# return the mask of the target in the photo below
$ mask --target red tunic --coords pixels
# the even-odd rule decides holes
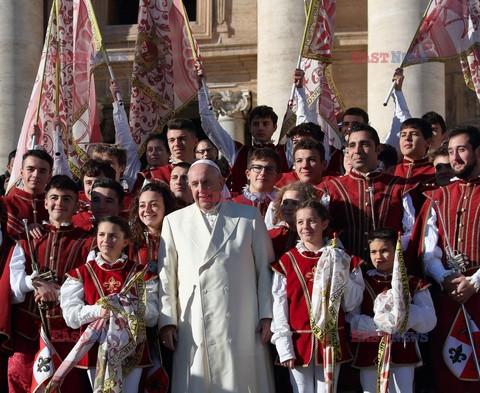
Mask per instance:
[[[141,189],[146,179],[149,182],[155,182],[162,181],[169,185],[170,181],[171,174],[173,167],[172,163],[167,165],[144,171],[138,173],[136,182],[131,193],[135,194]]]
[[[330,195],[329,209],[331,218],[329,226],[332,232],[336,232],[345,248],[353,254],[365,259],[369,256],[366,239],[368,233],[373,230],[372,209],[369,187],[373,186],[373,191],[375,219],[376,228],[388,227],[396,231],[402,231],[403,206],[402,201],[404,185],[401,179],[382,172],[372,172],[366,177],[352,169],[349,174],[328,180],[319,185],[320,193]]]
[[[39,240],[31,239],[30,247],[25,239],[19,241],[25,253],[25,269],[28,276],[33,272],[30,248],[32,249],[41,271],[50,270],[54,272],[60,285],[64,282],[66,273],[85,262],[92,245],[93,237],[79,228],[75,228],[71,225],[62,227],[58,229],[50,225],[44,224],[45,233]],[[37,341],[39,336],[39,328],[40,318],[37,305],[34,300],[34,291],[27,293],[24,303],[14,305],[12,309],[12,331],[17,334],[29,340]],[[48,310],[47,319],[51,332],[62,331],[67,331],[68,337],[72,337],[74,330],[67,327],[62,317],[60,306],[58,305]],[[52,342],[62,356],[66,356],[75,343],[65,343],[67,348],[56,343],[54,334],[52,337]]]
[[[419,212],[425,200],[425,198],[422,193],[433,186],[431,185],[436,183],[435,170],[432,163],[430,163],[428,158],[413,161],[403,158],[401,162],[396,167],[394,175],[404,179],[405,187],[404,193],[409,192],[411,196],[416,212]]]
[[[148,248],[145,238],[142,244],[137,250],[130,246],[128,252],[128,258],[141,265],[145,265],[149,262],[157,262],[158,258],[158,253],[161,237],[148,233],[149,243]]]
[[[128,259],[126,261],[118,262],[110,267],[107,263],[100,267],[93,259],[79,267],[67,273],[67,276],[75,280],[82,282],[84,289],[84,300],[86,305],[93,305],[101,298],[114,293],[119,293],[123,287],[133,276],[145,267]],[[98,344],[97,342],[88,353],[78,362],[78,367],[83,368],[95,368],[97,360]],[[138,350],[143,352],[142,357],[137,367],[144,367],[151,366],[151,363],[148,351],[148,346],[145,340],[143,344]],[[157,276],[148,271],[145,275],[145,281],[149,281]],[[79,329],[83,332],[88,325],[84,325]]]
[[[271,143],[260,144],[258,143],[253,146],[249,146],[243,145],[239,142],[235,142],[238,153],[235,162],[230,169],[231,175],[231,182],[228,186],[232,192],[241,193],[242,189],[247,183],[245,172],[247,168],[249,150],[261,148],[270,148],[278,152],[282,161],[282,166],[281,171],[285,172],[289,170],[284,147],[283,145],[275,145]]]
[[[440,211],[444,219],[451,247],[455,250],[464,254],[469,262],[466,268],[465,276],[471,276],[479,269],[480,259],[480,178],[469,180],[458,180],[446,186],[441,187],[427,194],[427,200],[421,212],[419,218],[423,223],[412,236],[423,239],[426,229],[427,215],[433,205],[437,214],[437,220],[436,225],[438,229],[439,239],[438,244],[443,251],[447,245],[444,228],[440,221],[437,207],[433,202],[438,200]],[[478,391],[478,382],[468,382],[457,379],[449,370],[444,363],[441,352],[446,339],[460,306],[434,283],[431,291],[437,317],[437,324],[434,330],[429,335],[435,374],[437,392],[468,391]],[[476,292],[465,304],[466,310],[477,326],[480,326],[480,294]],[[443,252],[443,264],[447,268],[445,252]],[[425,245],[420,241],[421,251]]]
[[[276,259],[278,259],[289,250],[294,247],[296,243],[299,238],[297,232],[294,230],[290,231],[286,226],[283,225],[278,227],[273,228],[268,231],[271,238]]]
[[[273,262],[271,266],[274,271],[286,277],[286,290],[289,312],[289,322],[292,333],[293,345],[296,357],[295,366],[307,366],[313,359],[316,365],[323,365],[323,348],[321,343],[315,336],[311,329],[310,322],[311,297],[316,266],[321,253],[314,256],[307,256],[299,253],[298,249],[293,247],[290,251],[282,256],[279,261]],[[352,356],[348,346],[346,333],[344,328],[345,320],[344,311],[340,308],[337,327],[341,348],[341,359],[336,359],[337,363],[343,363],[351,360]]]
[[[352,341],[357,342],[356,354],[352,366],[358,368],[377,366],[378,349],[380,338],[371,335],[367,338],[359,332],[352,331]],[[373,317],[374,315],[373,310],[374,302],[377,296],[385,290],[391,289],[391,276],[386,277],[379,275],[371,276],[367,274],[364,280],[366,285],[361,306],[361,313]],[[393,365],[421,365],[421,358],[416,341],[412,340],[412,335],[408,335],[405,347],[403,341],[398,340],[394,340],[392,344],[391,361]],[[418,292],[427,288],[426,282],[422,281],[417,277],[409,276],[409,289],[412,297]],[[409,333],[414,331],[410,329]]]

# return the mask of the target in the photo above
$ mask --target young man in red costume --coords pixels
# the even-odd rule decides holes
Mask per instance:
[[[378,158],[380,141],[376,130],[365,124],[352,127],[347,146],[347,150],[352,166],[351,172],[343,176],[329,179],[319,186],[322,202],[329,206],[330,216],[335,218],[331,223],[332,231],[337,232],[344,247],[355,255],[366,259],[368,255],[367,234],[374,229],[388,225],[396,231],[401,231],[405,233],[405,237],[408,238],[414,223],[415,213],[410,195],[404,193],[404,185],[401,179],[380,171],[378,167]]]
[[[271,201],[275,201],[278,191],[274,186],[280,175],[281,159],[277,152],[268,148],[260,148],[262,149],[251,150],[248,159],[248,166],[246,172],[248,183],[239,195],[233,198],[233,202],[257,207],[264,217]]]
[[[44,220],[48,218],[48,214],[44,206],[45,188],[51,177],[53,165],[53,160],[49,154],[42,150],[29,150],[23,156],[20,176],[23,182],[23,189],[16,188],[15,193],[1,198],[1,229],[2,243],[0,247],[0,288],[9,288],[9,270],[7,266],[9,252],[24,231],[23,219],[27,220],[28,224],[39,224]],[[2,290],[0,294],[0,315],[6,316],[0,320],[0,332],[4,339],[10,337],[10,325],[9,321],[10,309],[10,292]],[[0,353],[0,387],[6,389],[7,379],[6,371],[7,367],[6,363],[7,357],[5,353]]]
[[[11,295],[13,304],[11,321],[12,331],[11,347],[13,354],[8,360],[9,392],[29,392],[30,388],[34,359],[39,343],[39,324],[41,320],[37,302],[42,302],[47,305],[47,309],[42,311],[46,317],[47,324],[46,328],[50,336],[52,344],[60,357],[64,358],[75,344],[75,339],[79,334],[66,326],[57,302],[59,285],[63,283],[66,272],[82,264],[87,258],[93,239],[88,233],[72,225],[72,217],[78,206],[78,193],[75,182],[65,175],[54,176],[46,188],[45,208],[49,215],[48,221],[42,222],[43,234],[40,239],[24,238],[15,246],[9,262]],[[86,376],[79,372],[70,374],[69,392],[82,392],[85,388]],[[47,281],[38,275],[43,271],[50,271],[57,279],[56,283]],[[39,272],[35,268],[34,261],[38,264]]]
[[[467,126],[454,129],[449,133],[448,148],[450,163],[456,175],[456,181],[431,192],[428,197],[419,217],[423,225],[415,225],[421,233],[421,250],[424,270],[434,283],[432,294],[436,310],[438,322],[430,337],[431,350],[434,368],[436,391],[440,393],[457,391],[470,392],[478,391],[478,381],[469,381],[458,379],[449,369],[442,357],[442,350],[457,315],[461,315],[460,305],[463,304],[475,324],[480,327],[480,297],[478,293],[480,286],[480,272],[479,268],[480,252],[478,237],[480,230],[479,211],[480,203],[480,132],[476,127]],[[448,257],[446,250],[449,245],[456,252],[463,254],[468,263],[464,272],[460,273],[451,269],[447,261]],[[464,368],[464,361],[459,357],[453,356],[449,359],[461,360],[455,366]]]

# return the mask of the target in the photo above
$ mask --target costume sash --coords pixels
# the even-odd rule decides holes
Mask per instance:
[[[324,375],[326,388],[325,392],[333,392],[335,384],[334,378],[335,374],[335,359],[341,357],[341,349],[337,326],[339,309],[341,304],[341,300],[346,288],[349,277],[350,263],[351,258],[342,250],[334,246],[328,246],[319,259],[317,265],[313,285],[310,320],[312,330],[317,338],[321,341],[323,347],[324,369]]]
[[[390,373],[390,365],[392,345],[392,333],[405,333],[409,314],[409,307],[411,299],[408,282],[408,278],[404,262],[401,241],[401,235],[399,234],[397,243],[392,275],[391,289],[383,292],[377,296],[374,302],[374,322],[384,333],[379,346],[378,359],[377,393],[387,393]]]
[[[119,293],[109,295],[100,299],[95,303],[110,311],[110,319],[100,318],[89,324],[77,343],[55,373],[51,381],[47,387],[46,392],[57,392],[59,388],[69,371],[77,364],[96,342],[99,342],[98,358],[94,386],[94,393],[106,392],[113,393],[122,393],[122,381],[138,364],[143,354],[142,349],[146,341],[145,322],[146,297],[144,277],[145,269],[134,275]]]

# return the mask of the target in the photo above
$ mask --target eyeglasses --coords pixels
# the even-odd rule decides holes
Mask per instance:
[[[277,168],[274,166],[266,166],[254,164],[250,166],[249,170],[253,171],[255,173],[261,173],[263,169],[268,174],[273,174],[277,172]]]
[[[197,150],[196,153],[202,155],[206,153],[214,152],[216,149],[212,147],[210,147],[205,149],[199,150]]]

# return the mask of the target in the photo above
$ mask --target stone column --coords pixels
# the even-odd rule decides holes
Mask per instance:
[[[395,69],[400,66],[401,61],[392,56],[392,52],[406,52],[413,38],[429,0],[405,0],[401,3],[381,0],[368,0],[368,59],[373,60],[373,54],[378,53],[381,62],[368,64],[368,110],[371,125],[378,131],[382,138],[390,130],[393,113],[393,99],[386,108],[382,104],[391,84],[391,79]],[[403,89],[410,112],[413,117],[421,117],[425,112],[433,110],[445,117],[445,80],[444,65],[440,63],[428,63],[410,66],[404,69],[405,79]]]
[[[257,58],[258,81],[257,88],[257,105],[271,105],[279,118],[279,123],[276,135],[281,127],[281,123],[287,107],[293,80],[293,72],[296,67],[305,24],[305,16],[304,5],[302,1],[284,0],[262,0],[257,2],[258,51]]]
[[[213,108],[220,124],[229,134],[234,140],[243,143],[245,142],[245,132],[246,114],[251,105],[251,97],[250,92],[246,90],[238,91],[223,91],[213,92],[211,96]]]
[[[0,51],[2,55],[2,60],[0,64],[0,138],[2,142],[0,154],[0,172],[3,173],[9,152],[16,148],[27,107],[34,83],[40,59],[44,36],[44,1],[18,0],[2,0],[0,4]]]

